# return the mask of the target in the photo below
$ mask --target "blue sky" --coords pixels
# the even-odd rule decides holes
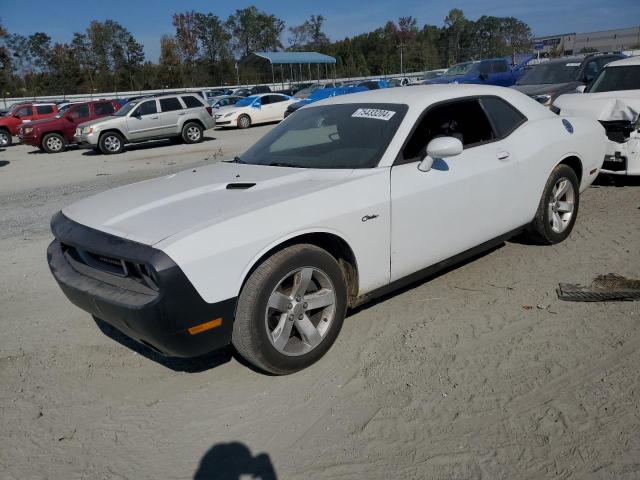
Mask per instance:
[[[173,1],[167,0],[97,0],[86,2],[75,0],[22,0],[18,1],[0,0],[0,20],[10,32],[28,34],[38,31],[45,31],[56,41],[69,41],[74,31],[83,31],[91,20],[112,18],[128,28],[145,47],[147,58],[155,62],[159,54],[159,39],[162,34],[173,32],[171,17],[174,12],[192,10],[214,13],[224,19],[237,8],[243,8],[252,4],[285,20],[287,27],[301,23],[312,14],[322,14],[326,17],[325,30],[331,39],[335,40],[372,30],[397,16],[413,15],[421,26],[425,24],[442,25],[444,17],[451,8],[460,7],[468,18],[475,19],[482,15],[513,16],[525,21],[531,26],[535,35],[592,31],[640,25],[640,0],[453,0],[371,0],[348,2],[341,0],[324,0],[320,2],[297,0],[248,1],[192,0]],[[286,44],[288,37],[286,30],[282,40]]]

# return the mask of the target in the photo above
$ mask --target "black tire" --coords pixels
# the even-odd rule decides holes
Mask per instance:
[[[10,132],[8,130],[4,129],[0,129],[0,147],[7,147],[12,145],[12,136]]]
[[[239,297],[233,329],[232,342],[239,354],[251,364],[269,373],[280,375],[292,373],[305,368],[316,362],[330,349],[341,329],[347,308],[347,285],[342,271],[334,257],[324,250],[316,246],[308,244],[299,244],[284,249],[274,254],[257,267],[249,277],[243,287]],[[309,352],[295,356],[288,356],[277,350],[269,339],[266,324],[267,305],[271,294],[284,276],[297,269],[310,267],[318,269],[330,279],[335,292],[335,312],[334,317],[319,344]]]
[[[555,167],[548,179],[538,206],[534,219],[527,229],[525,233],[528,239],[537,243],[550,245],[562,242],[570,235],[576,220],[579,208],[580,197],[579,190],[579,180],[574,170],[567,165],[561,164]],[[561,232],[554,231],[550,214],[551,203],[554,187],[563,179],[567,180],[572,186],[574,195],[572,215]]]
[[[102,134],[99,140],[99,147],[101,152],[106,155],[117,154],[121,153],[124,149],[124,138],[119,133],[115,132],[109,132]]]
[[[46,152],[50,154],[57,153],[64,151],[67,145],[66,139],[61,135],[57,133],[51,133],[45,135],[42,140],[42,149]]]
[[[203,141],[203,129],[201,125],[195,122],[188,122],[183,126],[182,133],[182,138],[186,144],[190,144],[199,143]]]
[[[243,114],[238,117],[237,121],[237,125],[239,129],[245,129],[250,127],[252,122],[251,121],[251,117],[250,119],[249,115]]]

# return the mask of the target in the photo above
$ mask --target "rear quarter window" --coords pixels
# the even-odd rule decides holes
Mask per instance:
[[[183,109],[182,105],[179,100],[175,96],[170,98],[160,99],[161,112],[165,112],[174,111]]]
[[[518,110],[509,103],[500,98],[494,97],[486,97],[481,99],[482,104],[490,120],[498,138],[503,138],[509,135],[528,119]]]
[[[187,108],[195,108],[202,107],[203,105],[196,97],[192,96],[182,96],[181,98],[185,104]]]
[[[54,112],[53,107],[52,105],[38,105],[40,106],[36,106],[36,109],[37,113],[41,115],[46,114],[51,114]]]

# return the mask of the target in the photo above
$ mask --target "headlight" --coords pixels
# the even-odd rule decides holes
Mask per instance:
[[[536,95],[532,96],[532,98],[540,103],[545,106],[549,106],[551,102],[552,96],[551,94],[544,94],[540,95]]]
[[[28,134],[32,132],[33,130],[33,128],[31,127],[26,127],[28,128],[23,128],[22,131],[23,134]]]
[[[90,127],[84,127],[82,131],[83,134],[91,134],[93,132],[94,128],[89,126]]]

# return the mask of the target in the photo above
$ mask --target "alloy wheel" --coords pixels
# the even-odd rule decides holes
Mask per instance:
[[[53,136],[47,139],[46,144],[48,149],[54,152],[56,152],[60,151],[63,147],[63,145],[62,140],[58,137]]]
[[[335,289],[328,275],[320,269],[312,267],[303,267],[289,273],[279,281],[269,298],[265,314],[265,322],[268,338],[276,350],[282,354],[289,356],[297,356],[309,353],[319,345],[327,334],[336,315],[336,300]]]
[[[121,148],[121,144],[120,139],[114,136],[109,136],[105,138],[104,145],[107,150],[111,152],[116,152]]]
[[[548,210],[548,220],[554,233],[561,233],[567,228],[571,221],[573,215],[575,204],[575,193],[573,185],[569,179],[562,177],[557,180],[551,193],[551,197],[549,201]]]
[[[6,132],[2,131],[1,133],[0,131],[0,146],[7,146],[9,143],[9,136]]]
[[[188,139],[193,142],[195,142],[199,140],[201,136],[201,133],[199,128],[195,126],[190,126],[187,130],[186,134],[187,134]]]

